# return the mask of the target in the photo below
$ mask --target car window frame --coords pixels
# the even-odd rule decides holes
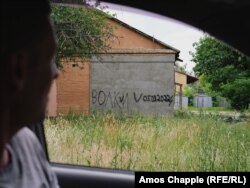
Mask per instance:
[[[134,179],[135,171],[121,170],[117,170],[104,168],[88,167],[81,165],[75,165],[61,164],[50,162],[51,165],[53,169],[59,176],[59,181],[61,181],[64,186],[62,187],[69,187],[73,185],[68,182],[76,182],[75,186],[79,182],[86,181],[86,185],[91,185],[95,187],[102,187],[103,185],[106,181],[108,179],[112,176],[111,181],[115,184],[113,184],[108,187],[115,187],[119,186],[121,188],[129,187],[133,187],[134,185]],[[44,149],[47,159],[49,160],[49,157],[47,148],[47,144],[44,130],[44,126],[43,122],[40,122],[36,124],[31,126],[31,128],[37,136],[41,144]],[[133,7],[139,8],[137,3],[135,6],[132,6],[132,1],[126,1],[128,2],[122,4],[129,5]],[[116,1],[108,0],[103,2],[109,2],[113,3]],[[72,181],[69,181],[68,178],[72,178]],[[68,176],[68,174],[72,174],[72,176]],[[94,180],[90,178],[94,176]],[[118,177],[117,182],[116,181],[116,177]],[[83,180],[82,177],[86,177]],[[95,178],[99,180],[97,182]],[[94,181],[97,184],[93,184]],[[189,23],[186,24],[194,25]],[[197,25],[194,26],[197,27]],[[64,169],[65,173],[63,171]],[[167,15],[162,15],[165,16]]]

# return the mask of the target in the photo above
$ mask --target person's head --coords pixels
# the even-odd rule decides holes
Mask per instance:
[[[15,0],[5,0],[0,2],[0,17],[0,38],[1,36],[0,45],[0,88],[1,86],[0,103],[1,107],[0,116],[3,120],[3,114],[7,114],[9,123],[13,129],[18,129],[25,124],[35,123],[44,119],[48,93],[53,79],[57,77],[57,70],[54,63],[52,61],[55,51],[56,45],[52,26],[50,20],[50,6],[48,0],[35,0],[31,1]]]

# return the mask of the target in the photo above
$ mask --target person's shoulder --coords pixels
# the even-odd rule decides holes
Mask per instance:
[[[28,141],[36,141],[34,142],[38,141],[36,136],[28,127],[24,127],[16,133],[13,138],[14,140],[18,140],[21,141],[19,140]]]
[[[48,187],[54,187],[59,188],[56,175],[55,174],[50,167],[43,149],[37,137],[29,128],[25,127],[24,127],[15,134],[12,139],[9,145],[16,160],[18,160],[20,164],[23,167],[25,167],[25,173],[29,174],[32,173],[33,180],[36,181],[42,181],[51,186]]]
[[[24,127],[15,134],[12,139],[10,144],[14,147],[18,147],[16,149],[18,148],[18,150],[25,150],[33,148],[33,150],[41,150],[40,142],[39,141],[35,134],[27,127]]]

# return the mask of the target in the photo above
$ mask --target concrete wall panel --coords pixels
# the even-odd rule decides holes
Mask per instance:
[[[136,113],[153,114],[173,114],[174,98],[174,55],[164,54],[166,55],[157,55],[151,54],[150,56],[140,55],[129,56],[123,55],[119,55],[105,56],[103,63],[96,62],[94,58],[91,67],[90,104],[92,111],[109,111],[126,114]]]

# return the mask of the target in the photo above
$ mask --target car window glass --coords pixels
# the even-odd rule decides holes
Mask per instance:
[[[229,101],[206,90],[210,87],[209,83],[202,85],[205,79],[196,75],[193,69],[195,65],[192,54],[196,52],[193,45],[208,34],[178,22],[147,12],[116,5],[107,4],[106,10],[115,17],[107,19],[107,23],[112,26],[114,34],[104,42],[109,46],[102,51],[87,58],[83,58],[76,55],[70,58],[64,56],[61,60],[62,67],[59,79],[54,82],[50,92],[47,117],[44,123],[49,156],[51,162],[88,166],[132,170],[161,171],[249,171],[249,136],[249,107],[243,115],[232,109]],[[241,80],[239,84],[243,84],[246,80]],[[75,32],[72,36],[79,34]]]

